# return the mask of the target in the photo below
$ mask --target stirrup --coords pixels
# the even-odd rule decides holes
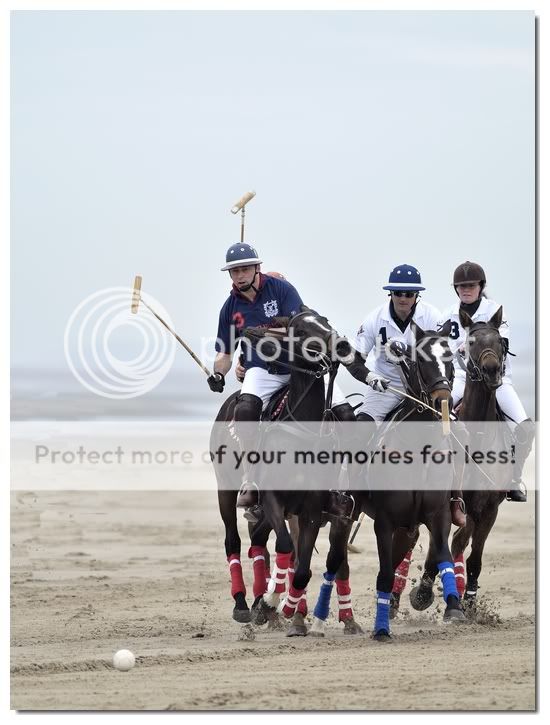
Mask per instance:
[[[236,505],[237,508],[248,508],[260,504],[260,491],[258,485],[254,482],[244,481],[241,486],[238,493]]]
[[[451,497],[450,499],[450,503],[459,503],[459,507],[461,511],[465,516],[466,514],[466,507],[464,499],[460,497]]]
[[[330,517],[336,517],[348,520],[352,520],[352,519],[356,504],[354,496],[346,491],[333,490],[329,490],[331,510],[322,512]]]

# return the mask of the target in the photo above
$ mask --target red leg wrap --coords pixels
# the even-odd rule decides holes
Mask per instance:
[[[286,581],[288,567],[289,569],[291,553],[276,553],[276,562],[273,571],[272,577],[275,581],[275,592],[282,593],[286,590]]]
[[[353,613],[351,603],[351,589],[349,584],[349,580],[342,580],[336,579],[336,585],[339,610],[339,622],[342,622],[353,617]]]
[[[267,589],[265,559],[265,547],[257,546],[251,546],[248,552],[248,556],[253,562],[253,593],[255,598],[264,594]]]
[[[291,585],[284,605],[282,611],[283,615],[287,618],[291,618],[294,614],[301,600],[302,595],[305,594],[306,589],[296,589]]]
[[[297,612],[301,614],[304,618],[307,614],[308,610],[307,606],[307,602],[305,594],[300,600],[297,606]],[[294,561],[292,558],[290,569],[289,567],[288,572],[289,588],[293,585],[294,576],[295,572],[294,568],[292,568]]]
[[[454,560],[454,568],[456,584],[459,595],[463,597],[465,590],[465,569],[464,556],[461,552]]]
[[[409,571],[410,564],[412,560],[412,550],[409,550],[402,561],[395,570],[394,585],[393,583],[392,593],[401,594],[405,588]]]
[[[231,595],[234,597],[236,593],[241,592],[246,596],[246,589],[243,578],[240,557],[238,554],[232,554],[227,558],[231,579]]]

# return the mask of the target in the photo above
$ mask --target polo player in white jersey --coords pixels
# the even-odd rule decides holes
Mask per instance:
[[[403,264],[394,268],[390,273],[388,283],[382,288],[389,292],[389,301],[373,310],[364,320],[355,338],[354,348],[367,357],[367,366],[394,388],[404,390],[398,366],[386,357],[386,346],[396,341],[410,347],[415,346],[415,337],[410,324],[412,320],[423,330],[436,330],[442,315],[437,308],[420,300],[419,293],[425,290],[418,270],[411,265]],[[386,417],[402,400],[402,396],[387,390],[379,391],[371,388],[365,391],[363,402],[356,414],[359,421],[383,421]],[[452,520],[455,525],[464,526],[466,522],[462,500],[454,497],[451,501]]]
[[[482,267],[477,263],[466,261],[455,269],[453,277],[453,286],[459,300],[445,312],[440,321],[441,325],[450,320],[451,330],[448,341],[451,350],[457,359],[455,363],[455,377],[452,390],[453,404],[457,405],[463,396],[466,382],[466,373],[457,357],[464,354],[464,346],[467,334],[460,323],[459,314],[461,309],[468,313],[473,322],[488,322],[502,305],[485,296],[486,276]],[[516,451],[511,490],[507,494],[507,499],[516,502],[524,502],[527,498],[526,488],[522,481],[523,466],[530,452],[535,434],[535,424],[528,416],[512,384],[511,364],[507,354],[509,346],[510,330],[504,310],[502,316],[503,321],[499,329],[503,342],[505,369],[501,385],[496,392],[497,404],[508,420],[515,424],[514,431],[516,442]]]

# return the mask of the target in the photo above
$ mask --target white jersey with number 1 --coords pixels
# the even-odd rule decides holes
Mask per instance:
[[[385,353],[385,342],[400,341],[410,346],[414,345],[415,339],[409,323],[405,332],[401,332],[391,315],[389,302],[374,310],[365,318],[355,338],[354,347],[364,355],[368,355],[366,364],[369,369],[390,380],[392,385],[402,389],[402,384],[398,368],[394,363],[387,361]],[[418,300],[412,320],[423,330],[436,330],[441,317],[440,311],[433,306]]]

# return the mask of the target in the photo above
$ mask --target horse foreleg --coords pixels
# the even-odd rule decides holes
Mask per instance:
[[[390,614],[390,619],[394,618],[399,610],[400,597],[405,588],[409,572],[414,546],[416,545],[419,535],[419,530],[417,526],[413,532],[406,529],[398,529],[394,532],[393,539],[393,549],[394,579],[392,590]]]
[[[468,544],[474,529],[475,524],[472,516],[467,516],[466,521],[466,526],[456,529],[452,538],[451,550],[454,566],[457,589],[461,598],[465,595],[465,575],[464,552]]]
[[[232,616],[234,620],[243,623],[250,622],[250,611],[246,602],[246,589],[243,578],[241,562],[241,540],[238,532],[236,506],[237,492],[233,490],[218,490],[218,498],[219,508],[225,527],[225,548],[231,582],[231,594],[235,603]]]
[[[478,587],[478,581],[482,566],[482,558],[485,544],[488,536],[496,520],[498,512],[498,504],[485,508],[484,515],[476,524],[472,533],[471,552],[466,562],[466,568],[467,576],[466,589],[464,597],[465,602],[469,601],[470,605],[475,603]]]
[[[306,636],[307,630],[302,615],[294,618],[298,604],[304,595],[311,576],[310,564],[314,546],[316,541],[320,525],[320,510],[317,517],[316,515],[299,516],[298,563],[294,576],[293,582],[289,589],[282,612],[286,618],[294,617],[292,625],[286,636]]]
[[[290,564],[293,548],[293,543],[284,518],[284,511],[276,496],[267,491],[264,497],[264,509],[269,512],[269,522],[276,535],[275,547],[276,555],[266,593],[263,596],[263,601],[270,609],[277,608],[281,595],[285,592],[287,574]]]
[[[252,560],[253,572],[254,577],[253,582],[254,606],[265,592],[267,588],[268,580],[266,573],[268,570],[267,562],[269,557],[266,546],[271,530],[270,524],[263,518],[256,524],[249,524],[249,530],[251,541],[251,545],[248,552],[248,557]]]
[[[294,578],[295,571],[298,561],[297,550],[298,552],[299,526],[298,516],[292,514],[288,519],[288,524],[294,548],[294,552],[292,557],[290,566],[288,570],[288,581],[289,587],[292,586]],[[308,608],[305,594],[300,600],[297,606],[297,610],[304,618],[307,614]]]
[[[448,543],[450,531],[450,513],[446,507],[443,515],[434,516],[427,524],[430,534],[430,547],[428,556],[437,566],[443,588],[443,598],[446,604],[446,609],[444,615],[444,621],[463,621],[465,617],[460,605],[460,597],[457,589],[453,563]]]
[[[347,544],[351,529],[352,522],[338,520],[331,523],[329,537],[330,546],[326,562],[326,568],[313,614],[313,622],[310,632],[315,636],[324,636],[324,627],[330,611],[330,601],[335,580],[336,580],[339,605],[339,621],[353,620],[353,613],[351,607],[351,590],[349,586],[349,566],[347,560]],[[341,615],[344,610],[348,617]]]
[[[385,517],[378,515],[375,520],[374,527],[377,543],[379,562],[379,570],[376,583],[377,605],[373,636],[378,641],[387,641],[391,640],[389,617],[391,598],[391,590],[393,585],[394,575],[392,556],[393,527]]]

